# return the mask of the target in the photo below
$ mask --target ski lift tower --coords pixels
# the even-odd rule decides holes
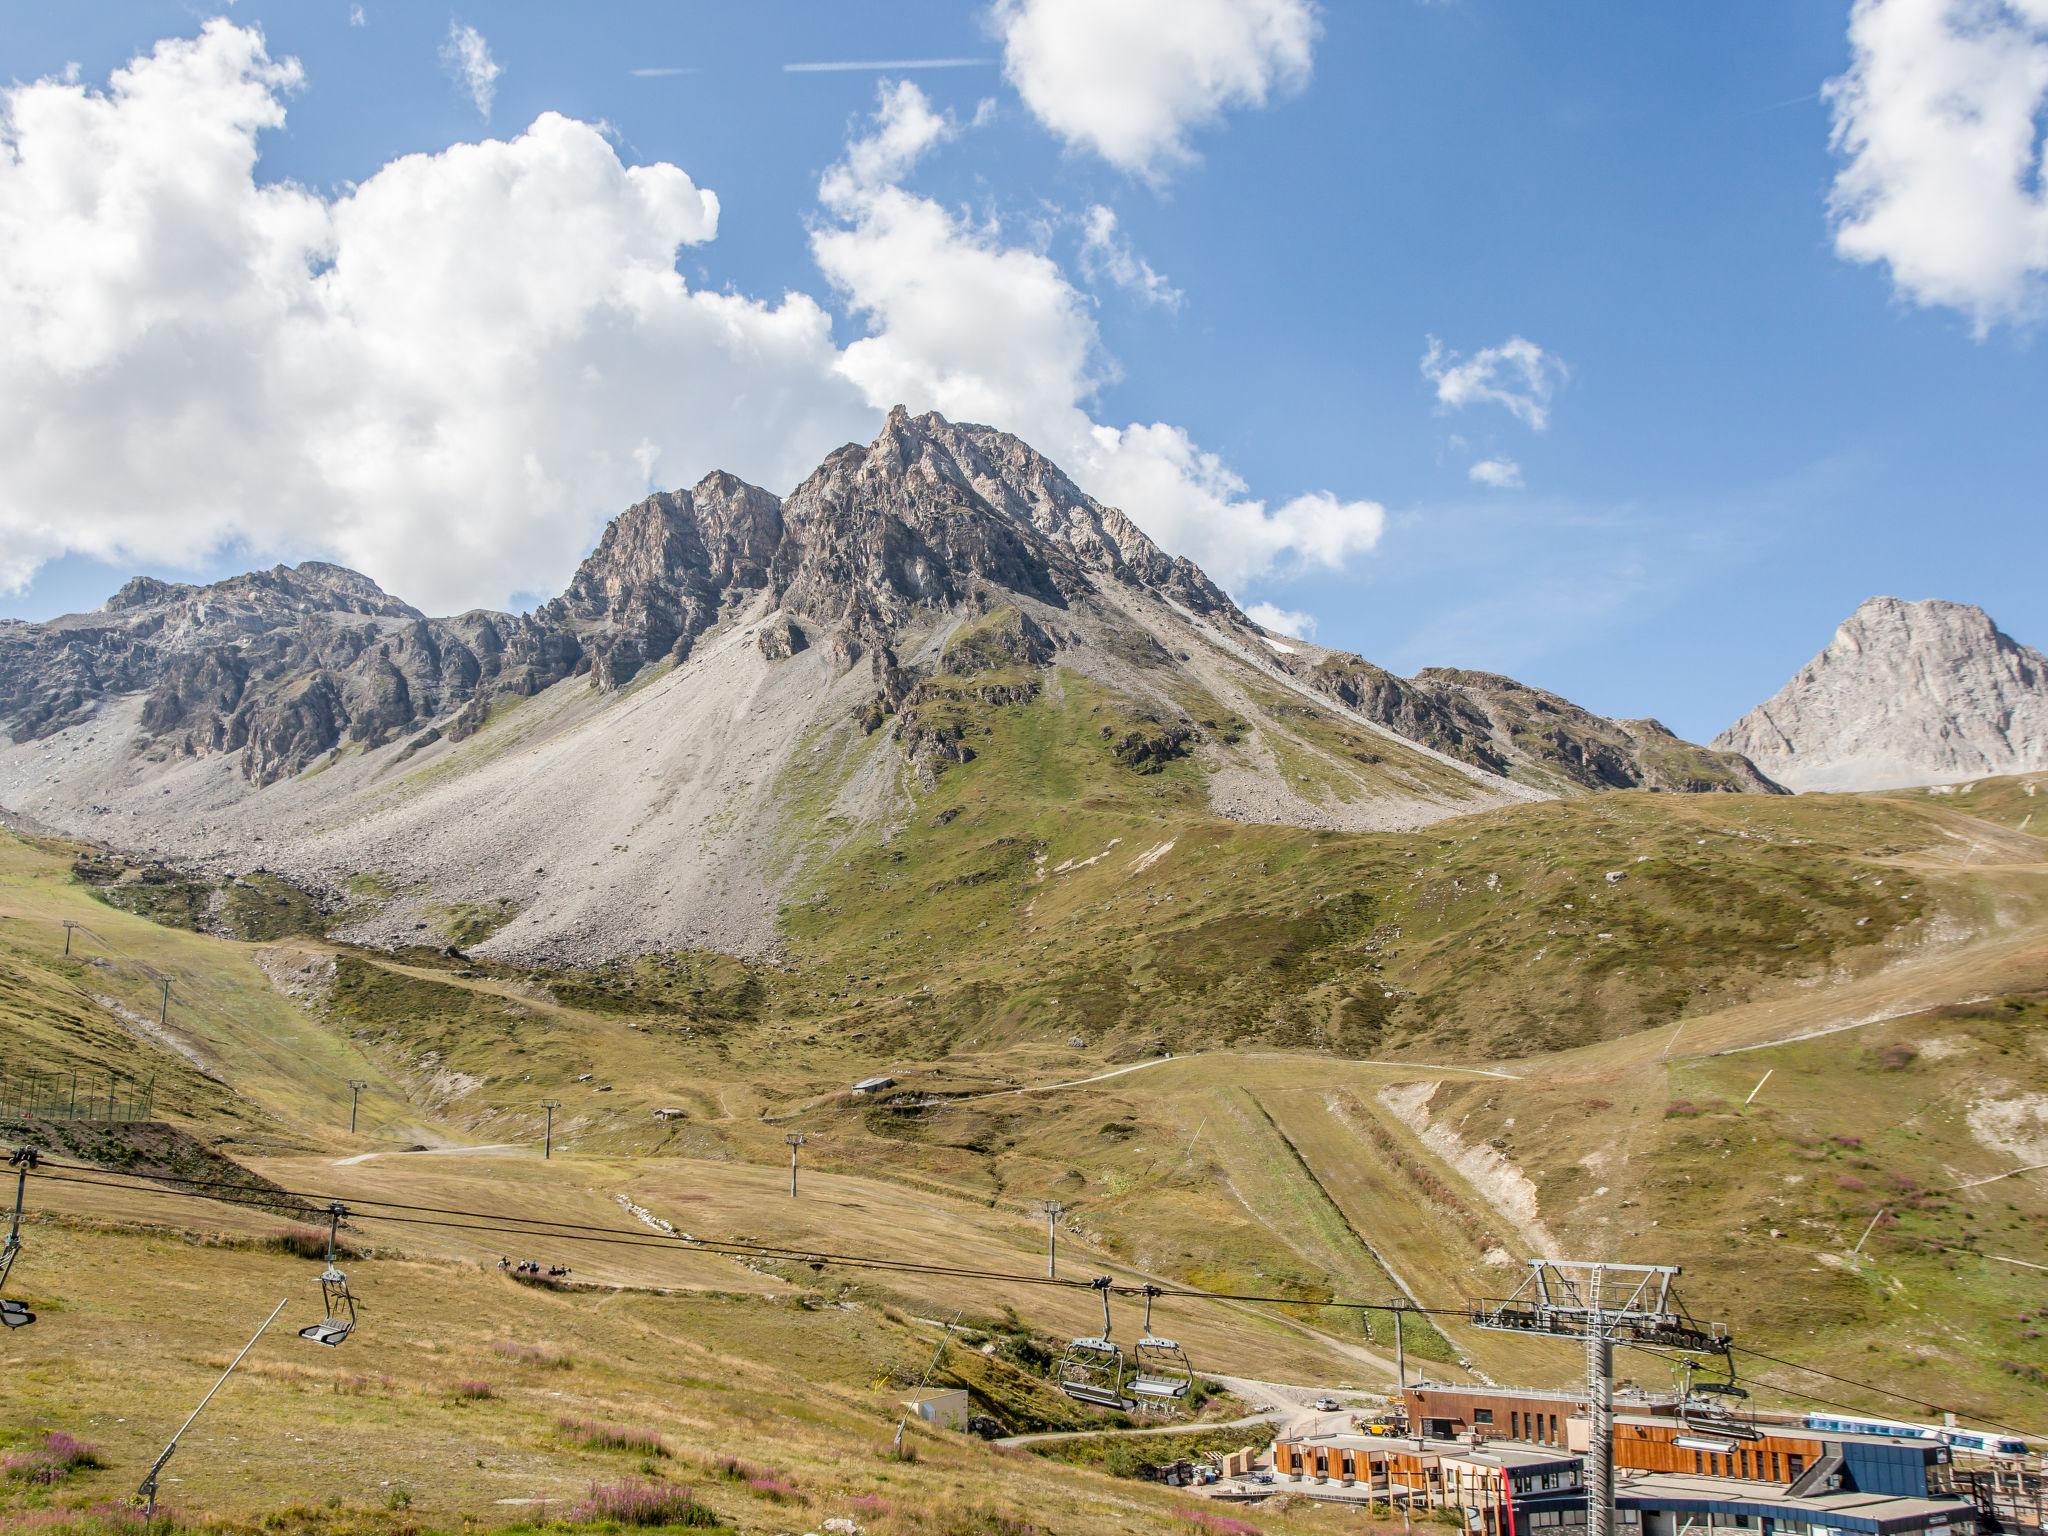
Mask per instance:
[[[1531,1259],[1528,1274],[1510,1297],[1469,1303],[1471,1325],[1491,1331],[1584,1340],[1590,1432],[1587,1466],[1588,1536],[1615,1536],[1612,1392],[1614,1344],[1621,1343],[1649,1349],[1725,1354],[1732,1340],[1720,1324],[1694,1322],[1672,1289],[1680,1267],[1545,1259]]]

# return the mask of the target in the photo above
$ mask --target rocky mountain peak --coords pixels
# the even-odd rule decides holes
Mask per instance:
[[[1860,603],[1824,648],[1772,697],[1717,736],[1715,744],[1743,752],[1780,781],[1803,790],[1860,790],[1936,784],[2048,767],[2048,657],[2001,632],[1984,609],[1966,603],[1878,596]]]

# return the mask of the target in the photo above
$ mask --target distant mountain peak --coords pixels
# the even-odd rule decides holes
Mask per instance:
[[[1875,596],[1861,602],[1824,648],[1769,699],[1717,736],[1715,745],[1742,752],[1775,778],[1801,790],[1869,790],[1945,783],[2048,767],[2048,657],[2003,633],[1981,607],[1960,602]]]

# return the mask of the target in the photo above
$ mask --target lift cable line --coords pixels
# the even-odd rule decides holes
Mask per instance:
[[[672,1237],[562,1220],[359,1198],[345,1202],[351,1222],[373,1221],[435,1229],[676,1251],[683,1250],[807,1265],[816,1268],[850,1268],[1083,1291],[1096,1289],[1096,1281],[926,1262],[883,1255],[855,1255],[730,1239],[678,1235]],[[225,1204],[273,1207],[285,1200],[328,1206],[337,1197],[224,1180],[162,1174],[144,1175],[39,1159],[34,1175],[52,1183],[99,1187],[168,1198],[200,1199]],[[1482,1326],[1475,1318],[1505,1304],[1479,1302],[1457,1307],[1427,1306],[1405,1299],[1375,1302],[1153,1286],[1155,1296],[1182,1300],[1310,1307],[1448,1318]],[[1730,1345],[1736,1354],[1819,1377],[1932,1412],[1950,1412],[1947,1406],[1741,1345]],[[1614,1343],[1663,1355],[1690,1346],[1696,1353],[1722,1354],[1719,1345],[1700,1346],[1697,1334],[1661,1342],[1616,1337]],[[1962,1414],[1976,1422],[2014,1435],[2031,1433],[1979,1414]],[[1112,1294],[1142,1299],[1146,1284],[1111,1282]],[[1852,1408],[1807,1392],[1814,1402]],[[1527,1334],[1535,1330],[1524,1326],[1500,1330]],[[199,1186],[191,1189],[165,1188],[166,1183]]]
[[[1094,1282],[1013,1271],[950,1265],[884,1255],[854,1254],[733,1239],[689,1236],[662,1237],[627,1229],[530,1216],[361,1198],[346,1201],[351,1219],[459,1230],[486,1231],[500,1235],[674,1250],[678,1248],[807,1264],[816,1267],[852,1267],[1083,1290],[1094,1289]],[[233,1204],[273,1206],[287,1200],[327,1206],[337,1196],[186,1176],[129,1174],[87,1166],[44,1161],[40,1175],[56,1183],[87,1185]],[[1152,1286],[1154,1295],[1170,1298],[1393,1312],[1392,1303]],[[1140,1298],[1147,1293],[1144,1283],[1111,1282],[1113,1294]],[[1410,1305],[1405,1310],[1449,1317],[1465,1317],[1464,1308],[1422,1308]],[[164,1189],[164,1182],[200,1186],[192,1189]]]

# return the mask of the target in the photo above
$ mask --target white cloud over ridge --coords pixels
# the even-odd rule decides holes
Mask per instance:
[[[910,86],[887,87],[875,122],[824,180],[813,252],[867,335],[839,348],[825,307],[799,291],[772,301],[691,289],[676,269],[678,251],[716,238],[720,202],[674,164],[625,165],[597,126],[545,113],[518,135],[398,158],[336,196],[256,179],[262,133],[278,128],[303,71],[268,54],[260,32],[216,20],[117,69],[104,92],[58,78],[0,89],[0,326],[10,363],[0,374],[0,586],[19,587],[58,554],[191,567],[234,545],[262,559],[320,554],[353,565],[430,611],[503,604],[513,592],[558,589],[606,519],[654,486],[686,484],[715,467],[785,491],[837,444],[873,434],[877,409],[898,402],[1013,429],[1227,585],[1340,565],[1376,544],[1385,521],[1378,505],[1317,492],[1271,507],[1178,426],[1096,423],[1088,403],[1113,369],[1086,300],[1051,258],[903,187],[918,158],[960,131]]]
[[[1162,422],[1113,427],[1093,421],[1086,406],[1112,372],[1086,300],[1051,258],[1029,246],[1005,244],[1000,227],[956,214],[898,184],[920,155],[954,132],[911,83],[884,86],[873,127],[821,181],[821,201],[839,220],[812,233],[813,258],[871,334],[846,346],[841,367],[876,407],[899,403],[1010,429],[1061,463],[1090,494],[1123,509],[1166,548],[1189,557],[1226,586],[1317,569],[1335,569],[1377,546],[1386,516],[1376,502],[1343,500],[1326,492],[1301,495],[1270,510],[1218,457],[1199,448],[1183,428]]]
[[[1498,346],[1483,348],[1466,358],[1445,349],[1439,339],[1430,335],[1420,365],[1423,375],[1434,384],[1437,401],[1447,411],[1479,403],[1498,404],[1536,432],[1547,430],[1550,403],[1558,387],[1570,377],[1564,361],[1518,334]]]
[[[1843,160],[1829,199],[1835,250],[1848,261],[1885,264],[1899,294],[1921,305],[1953,308],[1967,315],[1980,338],[1997,322],[2038,319],[2048,287],[2048,184],[2042,173],[2048,118],[2048,0],[1857,0],[1850,18],[1851,66],[1823,92],[1832,112],[1832,145]]]
[[[1520,489],[1524,484],[1522,470],[1516,461],[1498,458],[1487,458],[1475,462],[1469,467],[1468,477],[1474,482],[1492,489]]]
[[[491,54],[486,40],[477,28],[451,19],[440,56],[444,67],[465,92],[482,119],[488,123],[495,95],[496,81],[504,70]]]
[[[1245,608],[1246,615],[1263,628],[1283,636],[1301,639],[1313,639],[1318,624],[1313,615],[1305,612],[1285,609],[1269,602],[1262,601]]]
[[[1275,95],[1302,88],[1310,75],[1319,22],[1311,0],[995,0],[990,19],[1002,43],[1005,74],[1036,118],[1071,146],[1088,149],[1125,171],[1156,181],[1196,158],[1188,140],[1192,131],[1217,121],[1229,107],[1262,107]]]
[[[800,293],[774,304],[688,289],[674,268],[677,249],[715,236],[718,200],[673,165],[624,166],[596,128],[548,113],[517,137],[399,158],[338,198],[253,180],[259,132],[279,126],[300,66],[269,58],[259,33],[214,20],[195,39],[166,41],[114,74],[105,94],[48,79],[0,92],[0,323],[11,361],[0,373],[0,583],[20,586],[42,561],[71,550],[111,561],[192,565],[237,542],[261,558],[319,551],[363,569],[413,601],[445,610],[559,585],[605,519],[649,488],[642,445],[655,444],[663,484],[718,466],[787,486],[829,446],[870,427],[869,412],[836,371],[829,315]]]

